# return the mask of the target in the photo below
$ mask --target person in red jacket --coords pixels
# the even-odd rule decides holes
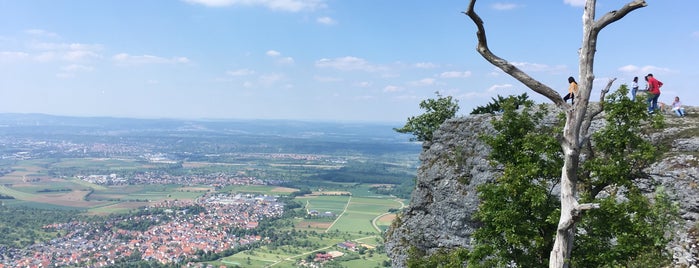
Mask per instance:
[[[649,113],[653,113],[654,111],[659,109],[658,104],[658,99],[660,95],[660,88],[662,87],[663,83],[653,77],[653,74],[649,74],[646,76],[648,80],[648,93],[649,93],[647,101],[648,105],[648,109]]]

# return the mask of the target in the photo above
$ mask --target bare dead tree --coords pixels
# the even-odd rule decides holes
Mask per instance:
[[[583,16],[583,30],[582,43],[579,53],[579,89],[574,105],[567,104],[556,91],[533,78],[506,60],[497,56],[489,50],[483,21],[475,11],[476,0],[471,0],[468,9],[464,13],[473,21],[477,28],[476,36],[478,40],[477,51],[488,61],[522,83],[530,89],[546,97],[558,106],[566,110],[566,120],[560,142],[564,155],[564,164],[561,171],[560,192],[561,211],[554,244],[550,254],[549,268],[568,267],[575,235],[575,224],[578,220],[582,211],[597,208],[599,204],[590,203],[578,204],[576,188],[580,156],[580,151],[589,138],[588,131],[592,117],[600,112],[596,109],[589,111],[589,101],[594,79],[593,67],[598,35],[601,30],[608,25],[622,18],[633,10],[647,6],[645,0],[635,0],[628,3],[618,10],[608,12],[596,21],[595,14],[596,0],[586,0]],[[615,79],[611,79],[602,94],[602,99]]]

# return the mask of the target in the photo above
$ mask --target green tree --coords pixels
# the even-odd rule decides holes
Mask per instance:
[[[409,133],[415,136],[410,140],[417,141],[431,141],[433,136],[433,132],[436,131],[443,122],[455,116],[456,112],[459,110],[458,101],[449,96],[444,97],[438,92],[436,91],[437,99],[429,99],[421,101],[419,105],[421,109],[425,110],[425,113],[418,116],[409,117],[406,124],[401,128],[394,128],[394,130],[400,133]]]
[[[609,95],[602,104],[605,110],[605,126],[597,132],[587,144],[586,158],[579,173],[580,201],[600,203],[600,208],[588,211],[575,227],[579,234],[570,263],[575,267],[663,267],[671,258],[664,249],[670,238],[666,235],[677,215],[677,210],[660,189],[652,203],[633,182],[637,179],[649,177],[642,171],[659,157],[659,152],[640,135],[655,119],[647,114],[643,102],[633,102],[625,96],[629,91],[623,85],[619,90]],[[540,125],[543,109],[533,112],[528,105],[520,112],[515,112],[512,101],[505,101],[503,116],[492,123],[498,135],[482,137],[492,149],[490,159],[503,168],[503,175],[493,183],[481,185],[478,189],[481,205],[474,216],[484,224],[474,233],[475,243],[468,260],[473,267],[503,267],[514,263],[521,267],[543,267],[549,262],[548,255],[557,227],[556,219],[560,208],[556,198],[552,193],[552,186],[558,184],[558,174],[563,155],[554,137],[558,130]]]
[[[498,120],[493,120],[492,124],[498,135],[481,137],[492,149],[490,159],[494,165],[503,166],[502,175],[494,183],[482,184],[478,188],[480,207],[473,217],[484,224],[474,232],[475,243],[470,259],[470,267],[504,267],[511,263],[515,263],[520,267],[542,267],[548,263],[548,253],[552,246],[556,223],[550,219],[556,217],[558,205],[557,198],[550,189],[557,183],[562,157],[553,129],[540,123],[546,111],[543,105],[534,111],[532,102],[527,102],[521,112],[517,111],[517,97],[511,96],[502,100],[503,116]]]
[[[646,106],[641,102],[633,102],[627,96],[628,88],[623,84],[619,90],[607,96],[604,102],[606,125],[592,136],[592,143],[595,149],[587,152],[588,159],[583,164],[579,183],[581,200],[585,202],[598,202],[601,208],[590,211],[582,218],[577,226],[579,232],[573,252],[572,265],[578,267],[622,266],[627,267],[663,267],[670,263],[671,257],[665,249],[665,245],[670,241],[671,237],[664,234],[677,218],[677,209],[661,189],[656,191],[653,202],[643,194],[634,182],[648,177],[643,170],[656,161],[660,154],[653,144],[640,135],[653,128],[655,120],[663,115],[649,115],[646,111]]]
[[[485,105],[474,108],[470,114],[493,114],[503,112],[503,108],[502,105],[505,100],[509,99],[514,101],[515,109],[518,109],[520,105],[524,105],[533,102],[529,98],[526,92],[518,96],[503,97],[499,95],[495,98],[496,97],[491,98],[493,101]]]
[[[416,248],[412,247],[409,251],[410,258],[408,259],[406,264],[410,268],[443,268],[462,267],[464,262],[468,258],[469,252],[466,248],[457,248],[452,250],[442,249],[439,250],[433,254],[426,256],[425,252],[421,252]]]
[[[601,205],[594,203],[580,203],[578,199],[577,186],[577,176],[580,170],[581,150],[585,144],[588,136],[591,118],[596,112],[596,108],[589,105],[595,75],[593,71],[595,54],[597,50],[598,38],[605,27],[621,19],[634,10],[647,6],[646,0],[633,0],[619,8],[606,13],[596,19],[596,0],[586,0],[582,18],[582,42],[578,51],[579,69],[578,79],[579,89],[575,97],[575,104],[568,105],[561,97],[559,92],[535,79],[507,60],[498,56],[489,49],[484,21],[475,11],[476,0],[470,0],[469,6],[464,13],[472,20],[477,29],[476,34],[478,41],[477,50],[486,60],[523,84],[533,91],[547,98],[559,107],[565,110],[565,124],[562,129],[559,141],[564,153],[564,163],[561,169],[560,182],[560,201],[561,205],[554,245],[551,249],[549,267],[569,267],[574,238],[576,233],[576,223],[580,220],[580,216],[584,211],[596,208]]]

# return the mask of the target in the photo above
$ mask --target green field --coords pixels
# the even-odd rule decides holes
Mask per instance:
[[[260,248],[242,252],[226,258],[221,262],[211,263],[221,265],[239,265],[243,267],[272,267],[287,268],[298,267],[297,262],[316,252],[339,251],[347,255],[340,258],[341,267],[383,267],[384,262],[388,260],[385,254],[375,253],[361,255],[356,252],[348,251],[337,247],[338,243],[348,240],[374,247],[383,242],[381,236],[372,223],[376,218],[387,213],[390,208],[397,209],[401,207],[401,203],[387,196],[379,198],[346,196],[323,196],[314,195],[310,196],[297,197],[298,202],[305,204],[303,211],[316,210],[320,212],[331,211],[340,217],[336,219],[329,218],[297,219],[296,230],[309,232],[313,230],[315,235],[309,235],[305,238],[299,238],[298,243],[306,242],[318,246],[307,248],[300,247],[290,248],[279,247],[274,249],[264,246]],[[306,225],[318,224],[324,226],[333,225],[329,228],[306,228]]]
[[[314,196],[310,197],[296,197],[301,202],[307,202],[306,210],[316,210],[321,213],[328,211],[338,215],[343,211],[348,202],[349,196]]]
[[[115,170],[134,169],[141,169],[147,167],[154,166],[143,162],[130,159],[96,158],[68,158],[66,159],[61,159],[58,162],[52,163],[52,166],[58,168],[70,168],[87,169],[85,170],[94,169],[111,169]]]
[[[281,232],[294,230],[308,235],[300,237],[294,242],[300,244],[271,247],[264,245],[259,248],[242,252],[210,264],[249,267],[297,267],[297,262],[316,252],[339,251],[347,254],[339,259],[342,267],[380,267],[387,259],[386,254],[376,253],[364,254],[340,249],[337,244],[344,241],[353,241],[374,246],[380,243],[382,230],[387,226],[385,222],[372,225],[376,220],[390,209],[400,209],[401,203],[389,196],[378,196],[370,192],[370,185],[341,183],[327,183],[338,187],[333,190],[326,189],[323,193],[329,195],[315,195],[296,197],[296,201],[303,204],[302,215],[311,210],[316,210],[321,213],[332,212],[336,217],[297,218]],[[76,209],[94,214],[126,213],[160,200],[191,200],[216,189],[206,185],[161,185],[157,184],[106,186],[98,185],[68,176],[50,176],[48,170],[52,168],[75,168],[93,170],[112,170],[144,168],[149,165],[141,162],[128,160],[82,159],[47,159],[39,160],[19,161],[13,165],[13,172],[0,177],[0,194],[12,196],[16,199],[1,200],[4,206],[23,206],[52,209]],[[296,189],[263,185],[225,186],[220,192],[250,193],[276,196],[291,194]]]
[[[251,193],[260,194],[272,196],[283,196],[288,195],[297,190],[295,189],[281,187],[269,185],[230,185],[221,189],[220,192],[228,192]]]

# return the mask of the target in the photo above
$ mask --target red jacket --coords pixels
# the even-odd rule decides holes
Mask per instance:
[[[651,76],[648,77],[649,89],[649,93],[656,95],[660,94],[660,87],[662,87],[663,83]]]

